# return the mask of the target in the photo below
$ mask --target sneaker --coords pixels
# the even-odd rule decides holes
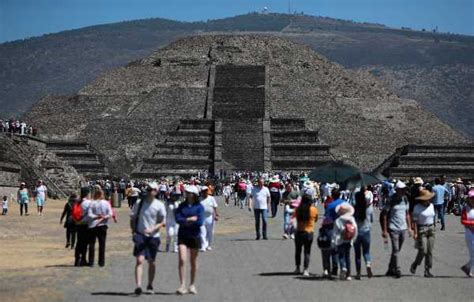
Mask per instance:
[[[289,238],[287,234],[283,234],[283,239],[288,239]]]
[[[290,237],[290,239],[294,240],[295,238],[294,234],[291,234]]]
[[[137,287],[134,292],[136,294],[134,295],[140,296],[142,293],[143,292],[141,287]]]
[[[347,276],[345,280],[348,281],[352,281],[352,280],[351,276]]]
[[[207,251],[212,251],[212,247],[210,245],[208,248],[207,246]]]
[[[174,249],[173,252],[174,253],[178,253],[178,249]]]
[[[440,230],[443,231],[445,231],[445,226],[443,225]]]
[[[346,280],[348,276],[347,275],[347,271],[343,270],[341,270],[340,275],[340,280]]]
[[[260,240],[260,236],[257,236],[255,240],[258,240],[256,241]]]
[[[175,292],[179,295],[184,295],[188,293],[188,290],[183,286],[182,286]]]
[[[68,242],[65,246],[65,248],[69,248],[70,246],[70,244]]]
[[[263,236],[263,240],[267,240],[269,239],[265,236],[264,238]]]
[[[147,294],[154,295],[155,293],[152,285],[148,285],[146,291]]]
[[[416,263],[413,263],[410,267],[410,272],[411,274],[415,274],[416,273],[416,269],[417,267]]]
[[[373,277],[373,273],[371,267],[369,266],[367,266],[367,274],[368,278],[372,278]]]
[[[201,248],[200,251],[201,252],[206,252],[206,249],[205,248]]]
[[[329,274],[328,270],[324,270],[323,274],[323,278],[329,278]]]
[[[303,276],[308,277],[310,276],[310,274],[308,270],[306,268],[303,272]]]
[[[361,274],[358,272],[355,277],[355,280],[361,280]]]
[[[297,267],[294,272],[294,274],[298,275],[301,274],[300,268],[298,267]]]
[[[191,285],[189,288],[189,293],[195,295],[198,293],[196,288],[195,285]]]
[[[338,274],[338,268],[337,267],[333,267],[331,273],[332,276],[337,276]]]
[[[465,265],[461,267],[461,269],[468,277],[472,277],[472,275],[469,268]]]
[[[166,244],[166,252],[168,253],[170,249],[170,245],[168,244]]]

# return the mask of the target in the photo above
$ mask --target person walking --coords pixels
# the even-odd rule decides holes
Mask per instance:
[[[87,251],[89,246],[90,236],[90,232],[88,226],[88,211],[91,203],[90,196],[90,191],[89,187],[82,187],[81,189],[79,201],[74,204],[72,211],[72,217],[74,221],[76,228],[77,237],[77,241],[75,249],[75,259],[74,266],[86,266],[90,263],[87,259]]]
[[[185,188],[186,196],[186,200],[180,204],[175,214],[176,221],[179,225],[178,238],[179,260],[179,272],[180,286],[177,291],[177,295],[183,295],[188,293],[197,294],[197,290],[195,285],[197,273],[197,259],[201,245],[201,236],[200,238],[201,227],[204,222],[204,208],[199,202],[199,190],[197,186],[193,185],[189,185]],[[191,270],[191,282],[188,290],[186,289],[185,282],[185,268],[188,256],[188,252],[190,256]]]
[[[365,187],[362,187],[360,191],[355,194],[354,218],[355,218],[357,224],[358,234],[354,244],[356,271],[356,280],[361,280],[361,256],[363,255],[366,266],[366,269],[368,278],[372,278],[373,276],[371,265],[371,261],[372,259],[370,251],[371,237],[371,228],[373,221],[373,204],[368,200]]]
[[[88,226],[90,234],[90,239],[89,266],[94,267],[95,249],[95,244],[97,239],[99,246],[98,250],[99,252],[99,256],[98,263],[100,267],[105,266],[105,258],[106,240],[108,225],[108,220],[113,217],[113,212],[109,202],[105,200],[104,193],[100,186],[96,186],[93,199],[88,210]]]
[[[271,178],[269,183],[268,188],[270,192],[271,204],[271,217],[274,218],[276,217],[281,197],[281,191],[280,193],[281,185],[280,180],[277,174]]]
[[[22,182],[17,193],[17,202],[19,203],[20,207],[20,216],[23,216],[23,212],[26,216],[30,215],[28,213],[28,207],[29,199],[30,199],[28,190],[25,183],[23,182]]]
[[[213,240],[215,223],[218,219],[219,213],[218,215],[217,209],[218,205],[214,197],[209,194],[209,189],[206,185],[201,188],[201,193],[202,199],[200,203],[204,208],[204,222],[201,228],[201,251],[203,252],[212,250],[212,244]]]
[[[173,244],[173,252],[178,254],[178,240],[177,238],[179,225],[176,223],[175,216],[175,212],[179,205],[178,201],[179,195],[172,194],[166,203],[166,213],[167,211],[166,220],[166,252],[169,252],[171,244]]]
[[[433,264],[433,253],[435,237],[435,208],[431,201],[435,195],[427,190],[421,190],[419,195],[416,199],[417,203],[414,207],[412,215],[414,231],[413,237],[416,242],[416,247],[418,251],[415,261],[410,265],[410,272],[415,275],[417,266],[421,265],[423,258],[425,259],[425,269],[424,276],[428,278],[434,277],[430,271]]]
[[[247,186],[246,181],[242,178],[241,178],[237,186],[237,197],[239,201],[240,210],[241,209],[243,209],[247,199]]]
[[[296,266],[295,273],[300,275],[301,271],[300,269],[301,263],[301,254],[304,248],[303,276],[308,276],[310,275],[308,270],[310,261],[311,249],[314,237],[314,227],[318,217],[318,213],[317,209],[313,204],[314,191],[306,190],[298,207],[293,214],[296,219],[297,224],[295,238],[295,264]]]
[[[223,188],[223,193],[225,201],[225,205],[228,206],[230,205],[230,200],[232,193],[232,188],[229,182],[227,180]]]
[[[433,202],[434,207],[436,211],[438,219],[441,223],[441,231],[445,231],[445,200],[447,200],[450,194],[446,187],[441,184],[441,182],[440,178],[435,178],[434,183],[435,181],[435,186],[433,186],[432,191],[435,195]]]
[[[407,188],[404,182],[398,181],[395,186],[395,192],[389,199],[385,205],[381,215],[382,233],[382,237],[385,239],[390,237],[392,247],[392,251],[388,269],[386,275],[401,278],[401,273],[398,259],[405,239],[407,230],[412,235],[411,219],[409,212],[409,204],[406,195]]]
[[[47,187],[44,185],[42,180],[39,180],[35,189],[36,200],[37,208],[37,212],[38,216],[42,216],[43,214],[43,210],[46,202],[47,196]]]
[[[130,217],[130,224],[132,232],[134,246],[133,255],[136,259],[135,272],[135,278],[136,284],[135,295],[142,295],[142,283],[143,265],[146,259],[148,263],[148,284],[146,289],[148,294],[154,294],[153,283],[156,270],[156,256],[159,249],[160,241],[160,231],[165,225],[167,213],[164,203],[160,201],[156,198],[158,193],[159,186],[155,183],[149,183],[147,189],[147,193],[146,198],[137,202],[132,209]]]
[[[474,277],[474,188],[472,188],[468,191],[466,203],[462,210],[461,215],[461,222],[465,229],[465,239],[469,255],[469,260],[466,264],[461,267],[461,270],[469,277]]]
[[[347,202],[343,202],[335,207],[335,211],[338,217],[334,223],[333,243],[336,247],[340,269],[340,279],[342,280],[351,281],[351,270],[350,251],[353,243],[357,236],[357,225],[353,216],[354,214],[354,208]]]
[[[264,186],[264,178],[260,177],[258,180],[258,184],[253,189],[248,208],[250,212],[253,208],[255,218],[256,240],[260,240],[261,234],[263,235],[263,240],[267,240],[267,230],[268,210],[270,207],[271,200],[270,193],[268,188]],[[260,218],[262,221],[262,234],[260,232]]]
[[[74,222],[72,218],[72,212],[73,206],[78,200],[77,195],[73,194],[69,198],[65,205],[62,213],[60,219],[60,224],[62,224],[64,219],[64,227],[66,230],[66,244],[65,248],[69,248],[74,249],[76,240],[76,227]]]

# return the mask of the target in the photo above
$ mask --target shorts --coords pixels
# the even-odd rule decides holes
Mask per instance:
[[[201,249],[201,238],[178,238],[178,245],[185,245],[187,248],[192,249]]]
[[[145,260],[155,260],[161,242],[160,238],[152,237],[148,237],[141,234],[135,234],[133,237],[134,246],[133,255],[135,257],[141,256],[145,256]]]

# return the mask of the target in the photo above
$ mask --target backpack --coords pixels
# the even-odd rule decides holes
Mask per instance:
[[[243,191],[246,192],[247,186],[245,183],[241,182],[238,184],[238,187],[239,191]]]
[[[71,217],[74,223],[80,223],[83,217],[83,211],[81,205],[81,203],[77,202],[75,202],[72,207],[71,213]]]
[[[330,250],[331,248],[331,243],[332,239],[331,228],[324,226],[322,226],[319,231],[317,242],[318,247],[323,250]]]
[[[356,235],[357,231],[356,227],[352,222],[348,221],[344,223],[344,229],[342,233],[342,239],[345,241],[350,241],[354,239]]]

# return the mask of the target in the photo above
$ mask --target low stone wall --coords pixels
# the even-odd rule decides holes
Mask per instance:
[[[10,186],[17,187],[20,181],[20,174],[21,170],[19,166],[9,163],[4,162],[0,162],[0,186]]]

